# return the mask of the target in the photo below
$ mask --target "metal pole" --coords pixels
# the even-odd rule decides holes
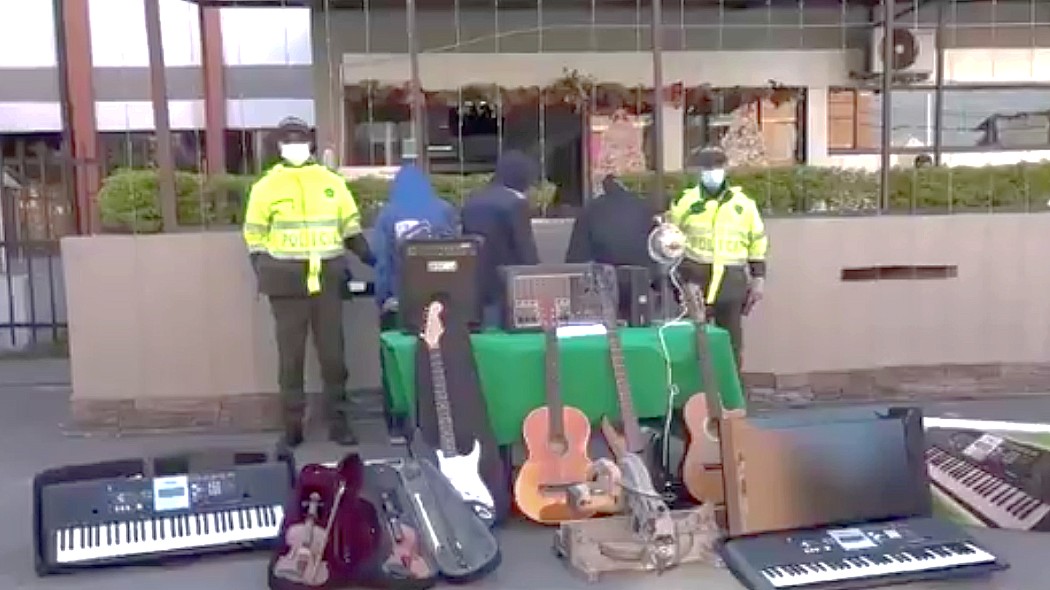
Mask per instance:
[[[175,170],[167,95],[166,75],[164,61],[159,0],[144,0],[145,14],[145,23],[149,56],[151,99],[155,130],[156,153],[162,222],[164,231],[171,231],[177,228],[177,210],[174,171]]]
[[[429,169],[427,153],[425,97],[423,93],[419,71],[416,4],[415,0],[406,0],[407,32],[411,73],[411,82],[410,98],[412,131],[416,150],[416,164],[425,171]]]
[[[662,60],[662,0],[651,0],[651,39],[652,47],[654,100],[653,105],[653,164],[655,169],[654,178],[654,203],[663,211],[667,209],[666,197],[664,186],[664,155],[663,151],[664,127],[664,86]]]
[[[894,68],[895,50],[894,41],[895,13],[895,0],[883,0],[883,25],[884,29],[882,53],[883,69],[883,77],[881,81],[882,104],[881,123],[882,121],[881,140],[880,200],[879,205],[880,212],[888,209],[890,197],[892,125],[891,97]]]
[[[52,0],[54,14],[56,53],[59,74],[58,78],[60,105],[60,117],[62,129],[60,146],[63,196],[66,202],[74,205],[76,213],[74,220],[78,234],[90,234],[90,211],[79,211],[79,203],[76,198],[75,175],[72,132],[73,121],[68,76],[68,47],[65,26],[65,0]]]
[[[945,0],[938,0],[938,23],[936,33],[936,53],[935,88],[934,149],[934,164],[939,167],[942,163],[943,147],[942,143],[944,106],[944,63],[945,53],[944,34],[947,11],[945,7]]]

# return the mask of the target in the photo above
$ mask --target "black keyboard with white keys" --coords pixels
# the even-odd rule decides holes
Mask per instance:
[[[62,468],[42,473],[34,480],[35,536],[37,555],[37,570],[40,575],[97,566],[147,562],[171,557],[241,549],[269,547],[279,535],[285,503],[293,483],[294,472],[290,457],[274,460],[261,453],[238,453],[236,459],[206,470],[191,470],[189,461],[167,460],[161,471],[150,461],[132,460]]]
[[[727,540],[720,550],[727,565],[740,581],[751,590],[794,588],[821,590],[843,590],[924,580],[977,575],[1005,568],[1006,564],[978,544],[956,525],[929,518],[912,518],[887,522],[800,531],[769,533]]]
[[[1050,452],[993,434],[973,430],[936,428],[929,431],[926,436],[930,444],[926,452],[930,480],[937,490],[947,495],[978,519],[994,527],[1019,530],[1050,531]]]

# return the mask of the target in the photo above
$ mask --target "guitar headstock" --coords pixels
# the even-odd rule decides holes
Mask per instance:
[[[433,301],[427,306],[424,330],[421,337],[431,349],[439,346],[441,337],[445,331],[443,323],[442,314],[444,308],[442,303],[438,301]]]

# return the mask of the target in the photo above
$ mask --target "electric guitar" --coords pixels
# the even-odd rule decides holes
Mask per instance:
[[[689,398],[683,408],[683,419],[689,436],[686,451],[683,457],[681,470],[683,483],[691,496],[699,502],[720,503],[724,501],[724,486],[719,438],[719,424],[721,419],[742,416],[743,410],[724,410],[707,334],[705,310],[702,295],[691,285],[685,285],[684,297],[688,312],[694,324],[697,352],[704,389]]]
[[[563,405],[559,385],[559,353],[555,308],[548,297],[541,305],[542,320],[546,338],[546,390],[547,404],[530,412],[523,424],[523,432],[528,454],[528,458],[519,470],[514,487],[514,496],[520,511],[531,520],[543,524],[555,524],[563,521],[590,517],[594,512],[579,512],[569,501],[567,493],[572,486],[588,481],[591,462],[587,450],[591,429],[587,416],[580,409]]]
[[[490,523],[495,519],[494,497],[480,474],[481,443],[475,438],[469,454],[462,455],[457,447],[441,349],[441,338],[445,331],[442,316],[444,308],[442,303],[434,300],[427,308],[425,325],[421,338],[428,350],[438,430],[439,448],[435,450],[439,470],[449,481],[475,513],[486,523]],[[422,441],[418,431],[415,438]]]

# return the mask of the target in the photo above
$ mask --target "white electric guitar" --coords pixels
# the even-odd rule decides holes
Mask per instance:
[[[424,330],[421,337],[428,349],[439,438],[439,448],[435,450],[439,469],[461,495],[463,499],[484,522],[491,524],[495,517],[493,496],[481,476],[479,469],[482,449],[479,441],[475,438],[469,455],[460,454],[457,447],[440,343],[444,330],[442,315],[444,307],[440,302],[435,301],[428,306]],[[416,440],[420,439],[417,432]]]

